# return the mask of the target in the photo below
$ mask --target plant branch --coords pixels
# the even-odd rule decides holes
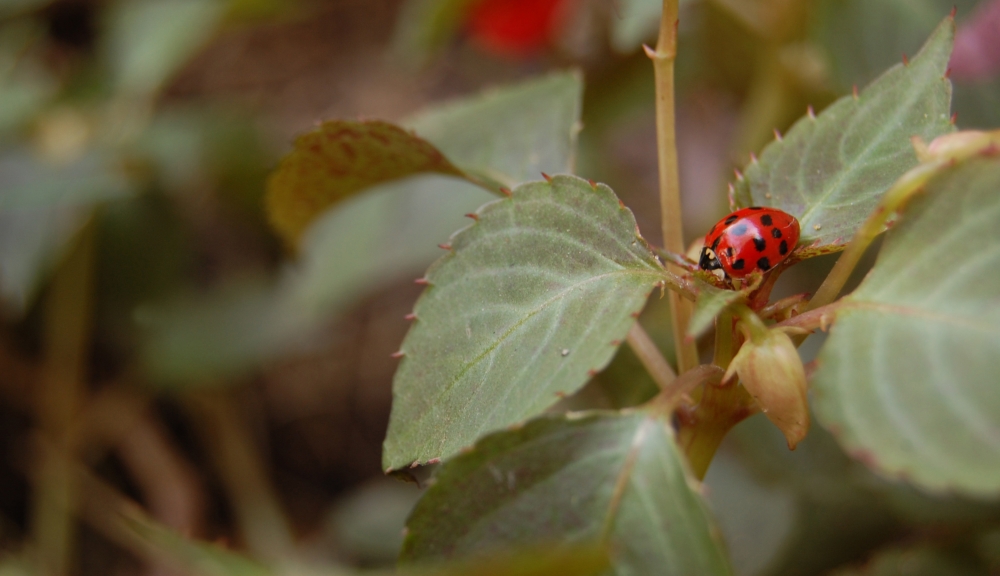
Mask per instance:
[[[37,408],[42,443],[52,448],[40,453],[32,515],[32,529],[39,573],[54,576],[66,574],[70,571],[75,527],[73,516],[76,506],[77,486],[66,465],[74,444],[74,429],[72,425],[85,391],[94,282],[95,234],[92,223],[87,223],[81,232],[75,245],[54,275],[45,303],[44,331],[45,345],[45,359],[38,385]]]
[[[675,122],[674,69],[677,47],[678,0],[664,0],[658,42],[655,50],[646,47],[646,53],[653,62],[655,76],[658,160],[663,242],[666,250],[679,254],[685,253],[683,237]],[[693,305],[672,291],[669,299],[672,316],[672,325],[679,373],[683,373],[699,364],[696,343],[685,338],[687,326],[693,311]]]
[[[672,382],[678,377],[661,353],[659,349],[637,320],[628,333],[626,340],[647,371],[662,391],[666,391]]]

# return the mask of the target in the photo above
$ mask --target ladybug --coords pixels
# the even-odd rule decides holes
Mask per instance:
[[[706,236],[699,263],[701,269],[713,272],[721,279],[746,277],[755,271],[766,272],[788,257],[794,249],[800,237],[800,226],[796,217],[774,208],[754,206],[737,210],[716,223]]]

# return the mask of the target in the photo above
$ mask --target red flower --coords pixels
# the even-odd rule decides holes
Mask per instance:
[[[545,46],[557,30],[566,11],[565,7],[573,0],[480,0],[471,7],[467,21],[469,32],[474,41],[492,53],[508,56],[524,56],[536,52]]]

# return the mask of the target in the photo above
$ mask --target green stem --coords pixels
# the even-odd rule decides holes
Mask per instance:
[[[674,69],[677,47],[678,0],[664,0],[658,41],[655,51],[646,47],[646,53],[653,62],[656,88],[656,111],[658,158],[663,242],[666,249],[677,254],[685,254],[681,208],[675,122],[675,104]],[[669,300],[672,316],[672,325],[679,373],[684,373],[698,364],[698,356],[695,342],[685,338],[687,326],[693,311],[693,305],[671,290]]]
[[[74,420],[85,392],[86,367],[91,323],[94,276],[95,236],[92,223],[88,223],[80,234],[79,240],[54,275],[45,304],[45,362],[38,388],[37,405],[41,435],[48,449],[41,454],[32,518],[34,545],[40,574],[59,576],[70,572],[75,528],[74,516],[78,487],[67,467],[74,442]]]
[[[861,258],[876,236],[880,234],[891,215],[900,209],[916,192],[920,191],[928,179],[952,161],[942,160],[920,165],[915,168],[899,179],[886,193],[874,210],[857,231],[827,277],[802,312],[806,312],[831,303],[836,299],[853,272]]]
[[[633,325],[627,336],[628,343],[647,371],[660,388],[665,391],[677,376],[658,348],[637,320]]]

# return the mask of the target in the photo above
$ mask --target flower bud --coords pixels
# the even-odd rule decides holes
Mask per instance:
[[[810,421],[809,416],[806,379],[804,367],[794,344],[788,335],[780,329],[750,330],[751,334],[731,362],[723,379],[728,381],[735,371],[745,388],[756,401],[768,419],[782,431],[790,449],[794,449],[807,433]]]

